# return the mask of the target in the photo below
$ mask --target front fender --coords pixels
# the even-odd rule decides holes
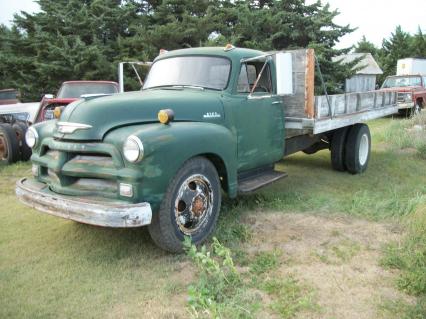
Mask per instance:
[[[115,130],[106,136],[105,142],[113,143],[121,150],[125,139],[130,135],[135,135],[140,138],[144,146],[144,157],[141,162],[135,164],[125,161],[126,166],[142,170],[143,177],[139,189],[138,200],[151,202],[154,208],[158,208],[171,180],[185,161],[195,156],[202,155],[209,157],[220,158],[226,169],[226,187],[231,198],[237,195],[237,153],[235,136],[225,127],[220,125],[202,122],[173,122],[168,125],[158,124],[160,123],[135,125]]]

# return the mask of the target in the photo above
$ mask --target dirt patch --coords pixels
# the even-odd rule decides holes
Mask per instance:
[[[291,275],[311,286],[316,292],[316,297],[321,310],[312,314],[303,314],[299,318],[380,318],[378,307],[383,300],[394,300],[402,298],[408,302],[415,302],[411,298],[398,291],[393,285],[396,274],[380,267],[381,249],[385,243],[398,239],[401,235],[401,231],[390,224],[378,223],[344,217],[331,217],[303,214],[293,214],[271,213],[255,217],[251,216],[245,221],[250,224],[253,229],[254,235],[253,241],[244,248],[251,254],[255,254],[261,251],[279,250],[282,254],[282,263],[276,274],[283,277]]]

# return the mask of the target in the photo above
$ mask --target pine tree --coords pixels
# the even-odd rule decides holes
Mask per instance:
[[[23,13],[16,15],[12,29],[1,27],[0,32],[1,41],[0,70],[2,84],[22,88],[26,99],[38,100],[43,93],[54,93],[64,80],[116,80],[117,62],[132,60],[153,60],[161,48],[172,49],[210,45],[221,45],[230,42],[237,46],[268,50],[313,47],[317,49],[317,55],[330,93],[341,91],[345,77],[351,75],[351,66],[331,63],[331,57],[348,52],[350,48],[343,50],[333,49],[340,37],[354,30],[347,26],[338,26],[332,20],[339,14],[327,5],[323,6],[320,1],[307,5],[304,0],[202,0],[46,0],[39,0],[40,11],[34,14]]]
[[[407,33],[402,30],[401,26],[397,26],[394,33],[392,33],[389,40],[384,39],[382,45],[382,49],[380,53],[380,60],[382,69],[384,73],[381,78],[382,80],[387,76],[396,74],[396,68],[398,59],[406,58],[411,56],[411,36]]]
[[[222,7],[218,9],[219,15],[223,20],[217,33],[221,35],[216,39],[216,43],[221,44],[228,42],[238,46],[258,49],[267,51],[310,47],[315,49],[317,57],[323,73],[327,91],[331,93],[342,93],[344,86],[344,80],[355,73],[354,67],[358,61],[343,65],[332,61],[332,57],[348,53],[351,48],[347,48],[339,50],[334,47],[342,36],[355,30],[348,25],[344,26],[337,25],[332,21],[340,13],[336,10],[331,10],[328,4],[323,6],[320,1],[307,5],[304,0],[272,0],[258,1],[249,0],[245,1],[235,1],[234,6]],[[320,95],[323,91],[319,79],[317,79],[316,92]]]
[[[421,57],[426,58],[426,35],[423,34],[420,27],[418,27],[418,30],[416,34],[412,37],[411,48],[412,56],[415,57]]]
[[[364,35],[359,42],[355,45],[355,50],[353,50],[357,53],[370,53],[376,60],[377,62],[379,55],[379,50],[373,43],[368,41]]]

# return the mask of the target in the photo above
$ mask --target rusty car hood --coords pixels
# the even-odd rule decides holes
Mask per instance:
[[[220,100],[221,91],[216,91],[202,90],[183,88],[161,88],[134,92],[130,92],[103,97],[84,99],[79,100],[68,105],[59,119],[58,123],[77,123],[86,126],[84,129],[79,129],[72,133],[64,134],[56,130],[53,137],[68,140],[88,140],[97,141],[102,140],[106,133],[116,128],[131,125],[145,123],[158,123],[158,110],[165,109],[173,109],[175,116],[174,121],[202,121],[219,123],[223,121],[224,117],[223,105]]]
[[[420,86],[403,86],[405,87],[400,87],[384,88],[380,89],[380,91],[384,91],[386,92],[390,91],[399,92],[412,92],[417,91],[422,89],[422,87]]]

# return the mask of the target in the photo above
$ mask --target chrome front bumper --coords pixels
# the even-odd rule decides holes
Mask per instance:
[[[398,104],[397,102],[398,109],[404,109],[413,108],[414,106],[414,102],[399,102]]]
[[[84,198],[80,198],[72,196],[60,195],[51,191],[46,184],[37,181],[33,179],[23,178],[16,183],[16,194],[21,202],[38,210],[49,214],[83,223],[100,226],[111,227],[139,227],[151,223],[152,213],[151,207],[149,203],[144,203],[130,204],[125,202],[108,200],[107,199],[95,200]]]

